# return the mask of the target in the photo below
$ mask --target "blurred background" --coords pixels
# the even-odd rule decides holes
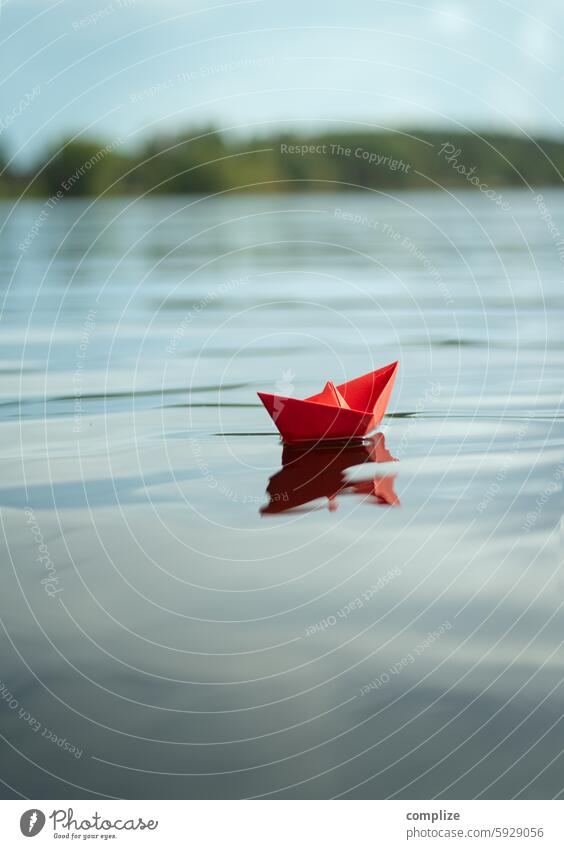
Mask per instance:
[[[320,136],[350,135],[352,142],[375,134],[393,158],[410,157],[411,167],[397,185],[425,185],[415,170],[456,183],[456,172],[436,159],[436,150],[417,140],[466,142],[466,153],[492,183],[557,182],[562,159],[563,10],[557,3],[499,2],[447,3],[428,0],[305,4],[292,0],[282,5],[265,0],[221,4],[146,0],[81,0],[49,3],[44,0],[3,0],[1,15],[3,65],[0,145],[5,161],[4,182],[46,166],[27,191],[52,192],[65,174],[109,144],[96,168],[72,188],[75,193],[98,192],[123,177],[111,190],[118,193],[145,190],[168,178],[162,191],[206,190],[233,184],[295,178],[363,180],[370,185],[390,184],[385,168],[363,168],[336,155],[308,156],[304,162],[280,154],[279,142],[289,134]],[[552,165],[530,139],[545,138]],[[178,173],[212,160],[213,164],[195,172]],[[63,141],[70,143],[64,153],[56,153]],[[277,190],[296,188],[278,184]]]

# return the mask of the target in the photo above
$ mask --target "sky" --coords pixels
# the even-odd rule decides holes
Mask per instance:
[[[380,0],[244,0],[237,2],[194,0],[0,0],[0,147],[21,167],[42,156],[47,148],[76,133],[135,146],[154,133],[174,133],[210,123],[254,136],[284,125],[303,133],[336,124],[367,128],[428,127],[505,131],[564,137],[564,4],[559,0],[465,0],[461,2]]]

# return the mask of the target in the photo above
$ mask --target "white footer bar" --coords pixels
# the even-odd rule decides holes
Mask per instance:
[[[250,849],[284,849],[317,846],[328,849],[356,846],[389,849],[397,847],[500,847],[554,849],[564,847],[564,801],[304,801],[290,800],[246,801],[182,801],[140,800],[0,801],[1,845],[7,847],[26,845],[148,846],[185,849],[191,846],[210,849],[241,846]]]

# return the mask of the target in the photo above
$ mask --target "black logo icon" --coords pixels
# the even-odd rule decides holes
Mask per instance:
[[[33,837],[40,833],[44,826],[46,821],[46,817],[42,811],[38,809],[30,809],[23,813],[20,819],[20,829],[23,835],[27,837]]]

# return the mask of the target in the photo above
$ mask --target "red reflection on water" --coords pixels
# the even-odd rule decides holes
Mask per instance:
[[[270,478],[266,491],[270,502],[260,509],[262,515],[274,514],[304,506],[320,498],[326,498],[328,510],[335,511],[338,507],[338,496],[348,493],[360,495],[372,503],[399,506],[400,502],[394,490],[395,475],[376,475],[360,481],[348,481],[345,473],[348,468],[363,464],[376,464],[396,460],[386,448],[384,434],[380,433],[360,442],[343,444],[304,446],[284,445],[282,453],[282,468]]]

